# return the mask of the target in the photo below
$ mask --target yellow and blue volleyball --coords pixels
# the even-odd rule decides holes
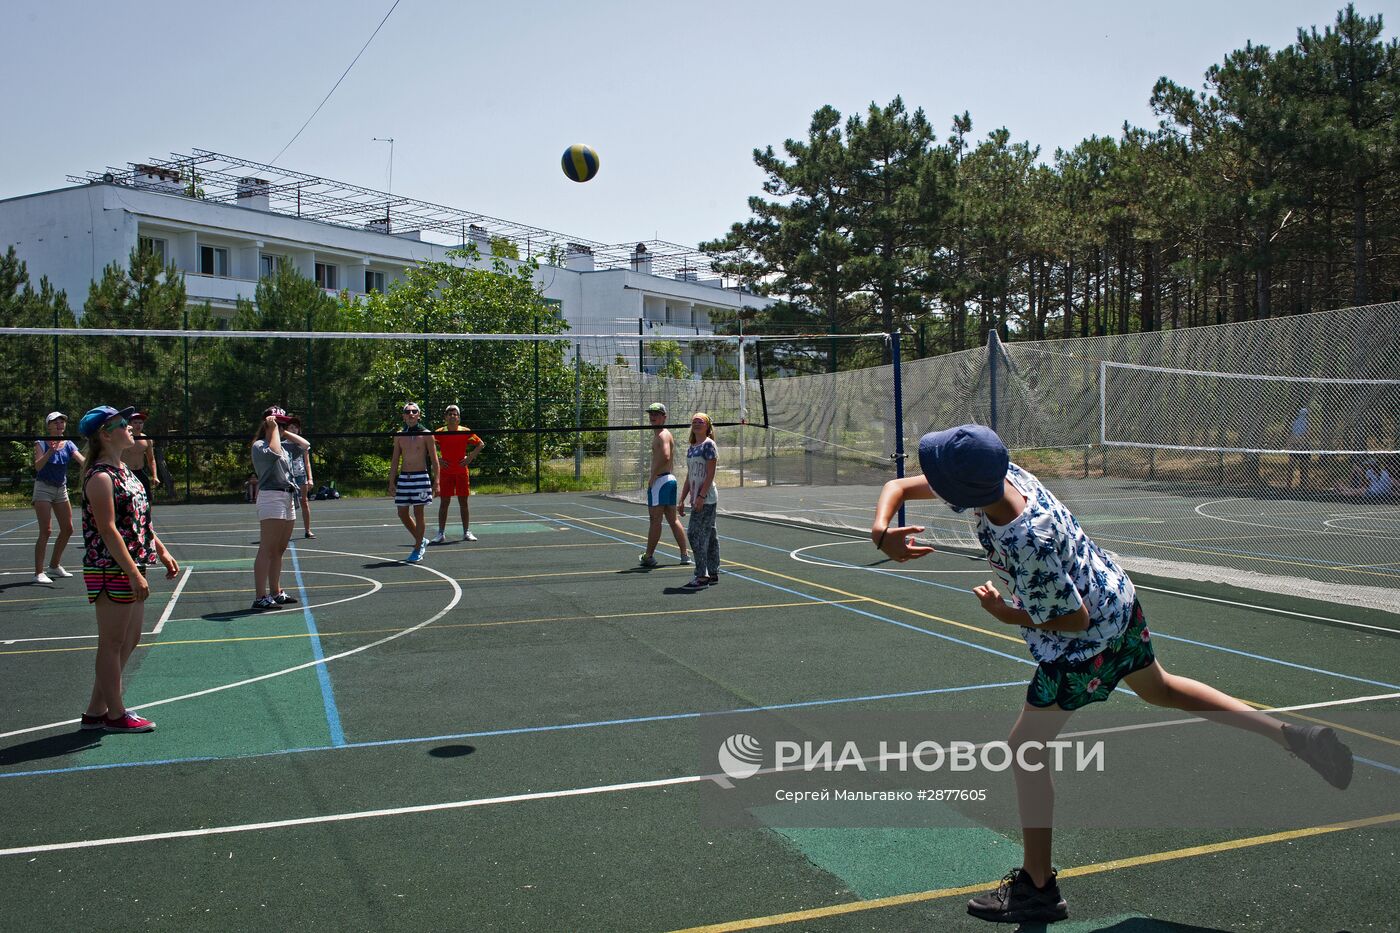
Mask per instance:
[[[574,182],[587,182],[597,174],[599,169],[599,160],[597,155],[589,146],[577,144],[569,147],[564,153],[561,160],[563,170],[565,175]]]

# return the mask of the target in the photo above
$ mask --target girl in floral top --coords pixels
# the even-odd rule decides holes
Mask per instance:
[[[98,634],[95,681],[88,708],[81,718],[81,729],[117,732],[150,732],[156,725],[127,709],[123,703],[122,672],[141,637],[144,605],[150,591],[145,575],[146,566],[159,560],[172,580],[178,573],[177,563],[153,531],[145,488],[122,461],[122,455],[134,442],[128,420],[137,410],[99,406],[84,414],[78,430],[87,440],[88,469],[84,477],[82,517],[84,548],[84,577],[90,602],[95,606]]]

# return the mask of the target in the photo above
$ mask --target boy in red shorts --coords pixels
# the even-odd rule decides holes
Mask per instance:
[[[445,533],[452,497],[457,499],[462,523],[464,541],[477,541],[476,536],[469,530],[469,465],[485,446],[481,438],[468,428],[460,424],[460,409],[456,404],[447,406],[445,414],[446,424],[435,432],[435,440],[438,446],[441,464],[440,485],[439,528],[437,536],[429,541],[430,545],[447,543]]]

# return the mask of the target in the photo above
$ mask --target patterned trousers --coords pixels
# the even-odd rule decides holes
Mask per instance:
[[[695,562],[695,573],[697,577],[718,576],[720,553],[718,536],[715,530],[716,504],[708,503],[701,508],[692,510],[688,528],[688,536]]]

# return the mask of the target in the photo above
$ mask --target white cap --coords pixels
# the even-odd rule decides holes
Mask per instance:
[[[45,423],[47,424],[59,419],[67,419],[67,416],[63,413],[59,411],[52,411],[46,416]]]

